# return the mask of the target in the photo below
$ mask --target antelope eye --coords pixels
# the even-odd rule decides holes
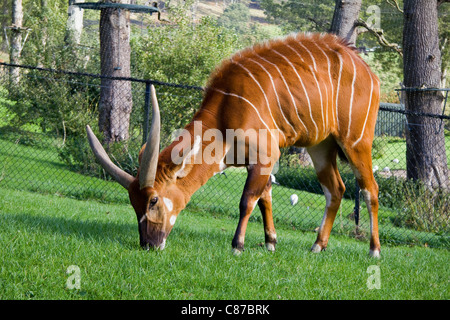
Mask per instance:
[[[157,202],[158,201],[158,197],[155,197],[151,199],[150,202],[150,206],[154,206]]]

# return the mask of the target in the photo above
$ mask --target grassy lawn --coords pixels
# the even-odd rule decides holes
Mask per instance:
[[[137,227],[132,207],[125,204],[104,204],[94,201],[85,201],[2,188],[0,192],[0,254],[2,261],[0,272],[0,299],[450,299],[448,262],[450,255],[447,250],[418,247],[382,246],[382,259],[376,261],[368,257],[368,243],[336,235],[331,238],[327,251],[317,254],[310,253],[309,249],[315,239],[315,233],[298,231],[285,227],[278,227],[279,244],[274,254],[265,251],[260,245],[264,238],[261,222],[251,222],[248,227],[245,252],[239,256],[231,254],[231,240],[237,223],[236,219],[215,216],[207,212],[186,210],[182,212],[169,238],[167,247],[163,252],[144,251],[139,248]],[[380,273],[380,289],[369,289],[367,282],[371,274],[367,272],[370,266],[378,266]],[[80,289],[68,289],[67,284],[71,274],[66,272],[73,264],[79,268]]]
[[[406,140],[401,138],[391,137],[375,137],[374,145],[380,145],[380,151],[373,160],[373,165],[379,167],[379,170],[383,170],[386,166],[391,170],[406,170],[407,165],[406,160]],[[448,159],[450,159],[450,136],[448,133],[445,138],[445,151]],[[436,150],[436,152],[443,152],[443,150]],[[450,160],[448,165],[450,169]]]
[[[245,252],[239,256],[231,255],[231,242],[237,223],[238,205],[245,178],[245,171],[231,169],[224,175],[215,176],[193,196],[188,206],[181,214],[169,238],[166,249],[162,252],[144,251],[139,248],[136,218],[128,200],[127,192],[117,184],[70,171],[58,157],[56,149],[49,144],[34,145],[18,140],[6,141],[0,139],[0,254],[2,260],[0,271],[0,299],[449,299],[448,286],[450,278],[448,268],[449,250],[436,248],[393,246],[402,237],[415,237],[415,231],[394,227],[389,219],[397,213],[387,208],[380,208],[380,230],[383,240],[381,261],[368,258],[368,242],[364,237],[359,241],[347,236],[354,231],[354,223],[348,216],[354,205],[352,200],[344,199],[334,225],[333,233],[327,251],[317,255],[308,252],[317,235],[312,231],[320,224],[325,204],[323,195],[275,185],[273,189],[273,205],[279,243],[275,254],[267,253],[261,245],[264,240],[263,230],[259,208],[254,209],[247,233]],[[374,265],[380,270],[380,289],[371,289],[366,285]],[[80,289],[69,289],[67,284],[73,274],[67,271],[71,265],[79,269]],[[367,235],[368,217],[362,203],[361,222],[363,234]],[[296,207],[289,204],[289,195],[297,193],[300,200]],[[444,242],[440,247],[449,248]]]

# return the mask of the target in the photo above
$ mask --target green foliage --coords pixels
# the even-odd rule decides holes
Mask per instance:
[[[361,20],[366,21],[370,26],[375,20],[373,15],[378,13],[373,10],[375,6],[379,8],[380,17],[380,27],[383,31],[383,35],[388,42],[400,45],[402,44],[402,33],[401,31],[403,27],[403,15],[395,6],[391,5],[392,1],[389,2],[385,0],[363,0],[359,17]],[[360,28],[361,33],[358,38],[358,44],[371,48],[380,46],[375,37],[363,28]],[[399,4],[400,8],[403,8],[403,0],[396,0]]]
[[[8,90],[4,87],[0,86],[0,127],[6,126],[9,125],[14,115],[11,111],[15,104],[15,101],[9,100],[8,94]]]
[[[221,60],[231,55],[237,49],[241,47],[236,35],[218,26],[214,19],[208,17],[202,18],[198,24],[193,25],[184,13],[175,11],[174,16],[169,18],[177,23],[155,27],[150,27],[148,34],[141,37],[133,37],[132,42],[132,59],[136,76],[146,78],[156,79],[162,81],[200,86],[205,85],[210,73]]]
[[[176,23],[157,27],[150,27],[147,35],[132,38],[132,59],[133,69],[136,76],[148,79],[154,79],[165,82],[202,86],[206,85],[209,75],[222,60],[229,56],[241,46],[238,36],[229,30],[219,26],[215,20],[208,17],[202,18],[198,24],[193,25],[183,10],[173,11],[169,19]],[[163,140],[168,139],[174,130],[184,127],[192,117],[195,112],[201,105],[202,93],[196,90],[190,90],[186,98],[187,91],[174,88],[157,87],[159,103],[162,108]]]
[[[392,219],[395,226],[405,227],[421,231],[437,233],[438,234],[448,234],[450,231],[450,223],[448,215],[448,210],[450,207],[450,193],[445,190],[439,190],[431,189],[419,181],[403,181],[401,185],[402,204],[397,216]]]
[[[26,124],[33,124],[39,127],[42,132],[54,134],[62,138],[68,135],[79,135],[84,129],[85,124],[89,123],[97,103],[97,99],[98,91],[93,87],[86,86],[75,82],[63,75],[49,74],[45,77],[38,71],[29,71],[22,79],[20,87],[9,86],[10,98],[16,101],[14,105],[11,105],[9,110],[15,114],[12,123],[18,126]]]
[[[234,30],[236,33],[241,34],[248,33],[249,31],[250,13],[248,5],[241,3],[235,3],[230,5],[226,8],[221,16],[217,20],[219,25],[227,29]]]
[[[334,8],[335,0],[313,0],[307,1],[287,0],[283,1],[269,0],[261,0],[261,6],[266,14],[272,22],[281,25],[285,33],[296,31],[313,32],[325,32],[330,29]]]
[[[377,137],[373,140],[372,151],[372,159],[378,159],[383,158],[386,154],[388,142],[386,138],[384,137]]]

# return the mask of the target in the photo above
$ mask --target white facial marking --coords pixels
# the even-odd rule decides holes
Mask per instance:
[[[169,211],[169,212],[173,210],[173,204],[171,200],[167,198],[164,197],[163,199],[164,203]]]
[[[267,232],[270,236],[272,239],[276,240],[277,238],[277,234],[273,232]]]
[[[374,258],[380,258],[380,251],[378,250],[370,250],[369,253],[370,256]]]
[[[177,217],[176,215],[172,215],[170,219],[170,225],[173,226],[175,224]]]

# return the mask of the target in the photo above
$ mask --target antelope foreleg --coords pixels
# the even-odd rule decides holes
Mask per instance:
[[[270,176],[261,174],[261,166],[257,165],[248,166],[248,174],[243,193],[240,202],[240,216],[239,221],[232,243],[232,247],[235,252],[240,252],[244,250],[245,234],[249,218],[256,205],[264,192]],[[264,218],[266,223],[274,225],[270,213],[270,218]]]

